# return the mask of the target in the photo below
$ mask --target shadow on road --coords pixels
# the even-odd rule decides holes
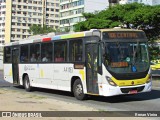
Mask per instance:
[[[160,90],[152,90],[151,92],[141,93],[133,95],[123,95],[108,97],[104,97],[100,96],[98,97],[92,96],[91,99],[95,101],[105,102],[112,103],[121,103],[125,102],[138,101],[144,101],[148,100],[159,99],[160,97]]]
[[[44,92],[44,95],[53,96],[53,94],[60,96],[64,96],[73,97],[73,96],[71,92],[56,90],[51,89],[39,88],[32,88],[34,89],[30,92],[36,92],[34,93],[39,92],[37,93],[43,94]],[[24,89],[24,87],[20,86],[13,86],[19,89]]]
[[[141,93],[133,95],[122,95],[109,97],[97,96],[89,96],[87,100],[87,101],[91,100],[92,101],[112,103],[121,103],[125,102],[140,101],[144,101],[148,100],[159,99],[160,97],[160,90],[152,90],[151,92]],[[64,96],[69,97],[73,97],[73,94],[69,92],[57,90],[47,89],[38,88],[34,88],[32,92],[37,92],[41,94],[47,95],[48,96],[52,96],[54,95],[60,97],[64,98],[62,97]],[[23,89],[23,87],[16,86],[16,88],[21,89]]]

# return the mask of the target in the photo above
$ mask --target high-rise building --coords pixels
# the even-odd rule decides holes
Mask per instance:
[[[29,27],[33,24],[35,24],[43,26],[44,24],[55,29],[59,28],[59,0],[0,0],[0,44],[14,41],[18,41],[28,37],[32,34],[28,32]]]
[[[5,16],[6,4],[4,0],[0,0],[0,48],[2,43],[3,44],[4,43],[5,31]]]
[[[135,2],[147,4],[145,5],[159,5],[160,4],[160,0],[119,0],[119,4],[126,4]]]
[[[105,9],[108,8],[109,4],[109,1],[107,0],[60,0],[60,28],[61,30],[65,30],[65,28],[69,28],[72,32],[74,29],[74,25],[77,23],[85,20],[82,14],[84,12],[86,13],[91,12],[100,11]]]

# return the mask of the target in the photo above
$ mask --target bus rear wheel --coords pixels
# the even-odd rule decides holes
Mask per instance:
[[[24,78],[24,87],[27,92],[30,92],[32,88],[30,85],[30,83],[28,75],[27,74]]]
[[[78,79],[74,82],[73,86],[73,90],[74,96],[77,98],[75,99],[82,100],[83,100],[87,98],[87,96],[88,95],[84,94],[83,89],[83,87],[80,79]]]

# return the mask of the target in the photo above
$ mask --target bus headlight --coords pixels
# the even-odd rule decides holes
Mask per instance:
[[[152,79],[152,75],[149,75],[148,80],[145,82],[147,83],[151,82]]]
[[[110,77],[106,76],[106,78],[108,82],[111,86],[118,86],[116,84]]]

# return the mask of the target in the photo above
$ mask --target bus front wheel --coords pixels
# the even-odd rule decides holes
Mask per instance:
[[[31,91],[32,87],[31,88],[30,83],[28,75],[26,75],[24,79],[24,86],[26,91],[29,92]]]
[[[74,96],[77,98],[75,99],[82,100],[86,99],[87,95],[85,93],[84,95],[83,88],[83,87],[80,79],[78,79],[74,82],[73,86],[73,90]]]

